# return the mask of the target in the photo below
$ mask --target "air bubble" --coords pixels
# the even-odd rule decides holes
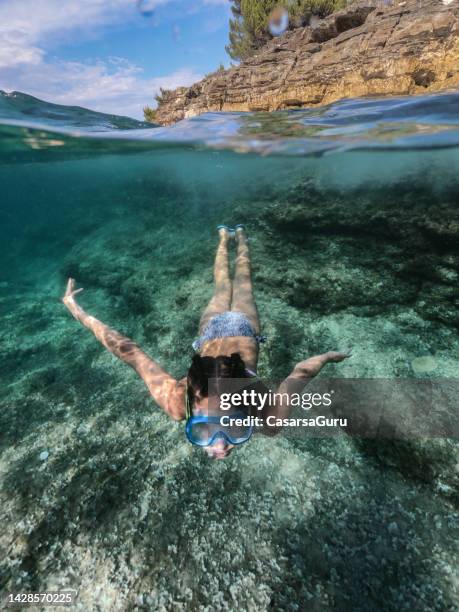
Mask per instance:
[[[138,0],[137,3],[137,7],[140,13],[145,17],[149,17],[153,16],[157,4],[157,0]]]
[[[289,25],[289,15],[287,9],[284,7],[278,6],[272,10],[269,16],[268,23],[268,28],[271,35],[275,37],[283,34],[287,29]]]

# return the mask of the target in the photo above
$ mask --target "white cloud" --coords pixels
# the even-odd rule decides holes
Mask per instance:
[[[93,36],[102,29],[130,19],[138,19],[136,0],[0,0],[0,89],[22,91],[56,103],[81,105],[99,111],[142,117],[142,109],[145,104],[154,104],[154,96],[161,88],[172,88],[182,85],[189,85],[202,77],[194,71],[185,67],[168,75],[148,79],[143,77],[141,68],[120,58],[112,58],[87,62],[60,61],[48,58],[47,49],[63,40]],[[191,0],[149,0],[149,5],[158,6],[172,2],[187,3]],[[201,4],[220,3],[220,0],[200,0]]]
[[[44,51],[38,47],[31,44],[28,40],[23,31],[19,30],[0,31],[0,69],[22,64],[27,64],[33,66],[39,64],[42,60],[44,55]]]
[[[131,0],[24,0],[3,0],[0,4],[0,48],[7,48],[11,45],[18,44],[24,49],[28,46],[35,50],[35,45],[50,41],[54,38],[61,39],[66,37],[71,33],[82,31],[88,33],[102,26],[107,26],[125,19],[132,10],[133,4]],[[10,57],[14,62],[14,55]]]

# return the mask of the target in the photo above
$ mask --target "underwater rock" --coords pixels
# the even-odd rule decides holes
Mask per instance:
[[[459,274],[458,242],[449,239],[449,233],[459,222],[459,212],[456,204],[457,194],[454,190],[437,195],[429,188],[428,179],[411,183],[397,182],[389,189],[369,183],[353,190],[345,190],[321,185],[312,178],[305,177],[285,191],[263,197],[263,186],[238,206],[236,214],[242,219],[250,220],[246,211],[250,211],[267,236],[264,258],[269,264],[256,271],[256,283],[269,288],[279,297],[296,308],[309,309],[322,314],[352,309],[356,314],[370,316],[383,313],[392,306],[412,306],[423,319],[440,321],[448,325],[459,326],[458,293],[456,280]],[[287,260],[291,262],[287,269],[283,262]]]
[[[424,356],[414,359],[411,363],[412,368],[415,374],[420,375],[429,373],[433,371],[437,368],[437,363],[434,357],[429,355],[430,356]]]
[[[423,93],[459,86],[459,8],[456,2],[447,7],[437,0],[427,0],[421,3],[417,0],[398,1],[386,4],[372,0],[354,3],[311,26],[296,29],[272,40],[239,65],[210,75],[194,85],[163,92],[154,119],[162,125],[170,125],[182,119],[213,111],[267,111],[327,104],[342,98],[376,95],[397,95]]]

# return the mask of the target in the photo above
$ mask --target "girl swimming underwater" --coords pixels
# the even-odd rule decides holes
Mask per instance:
[[[221,414],[217,396],[209,392],[209,381],[228,382],[232,379],[240,380],[256,378],[259,344],[264,339],[260,334],[260,325],[257,307],[253,296],[249,248],[244,226],[238,225],[234,231],[224,226],[219,226],[219,243],[215,259],[214,272],[215,287],[214,294],[202,315],[199,327],[199,338],[192,344],[196,352],[187,376],[177,381],[133,342],[85,312],[74,298],[83,289],[75,289],[75,279],[68,280],[63,302],[74,317],[91,331],[108,350],[135,369],[146,385],[155,402],[174,420],[186,420],[186,433],[189,440],[205,449],[209,456],[216,459],[225,458],[233,448],[249,439],[252,432],[251,428],[243,427],[228,429],[220,425]],[[297,363],[287,378],[278,388],[279,392],[299,392],[328,362],[339,362],[349,357],[348,353],[328,352]],[[260,416],[267,417],[273,414],[281,418],[288,416],[289,407],[274,404],[265,406]],[[234,238],[237,244],[237,253],[234,280],[229,277],[228,244]]]

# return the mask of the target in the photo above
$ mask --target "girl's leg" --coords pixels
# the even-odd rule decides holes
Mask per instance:
[[[216,254],[214,268],[214,281],[215,283],[214,294],[205,310],[201,318],[199,328],[199,333],[202,333],[207,324],[211,318],[220,313],[230,310],[231,306],[231,302],[232,286],[229,274],[228,247],[229,236],[226,230],[220,228],[220,240]]]
[[[236,239],[238,244],[235,273],[233,287],[233,293],[231,310],[242,312],[248,317],[256,333],[260,334],[260,325],[257,307],[253,296],[251,275],[250,256],[247,238],[243,229],[239,228],[236,231]]]

